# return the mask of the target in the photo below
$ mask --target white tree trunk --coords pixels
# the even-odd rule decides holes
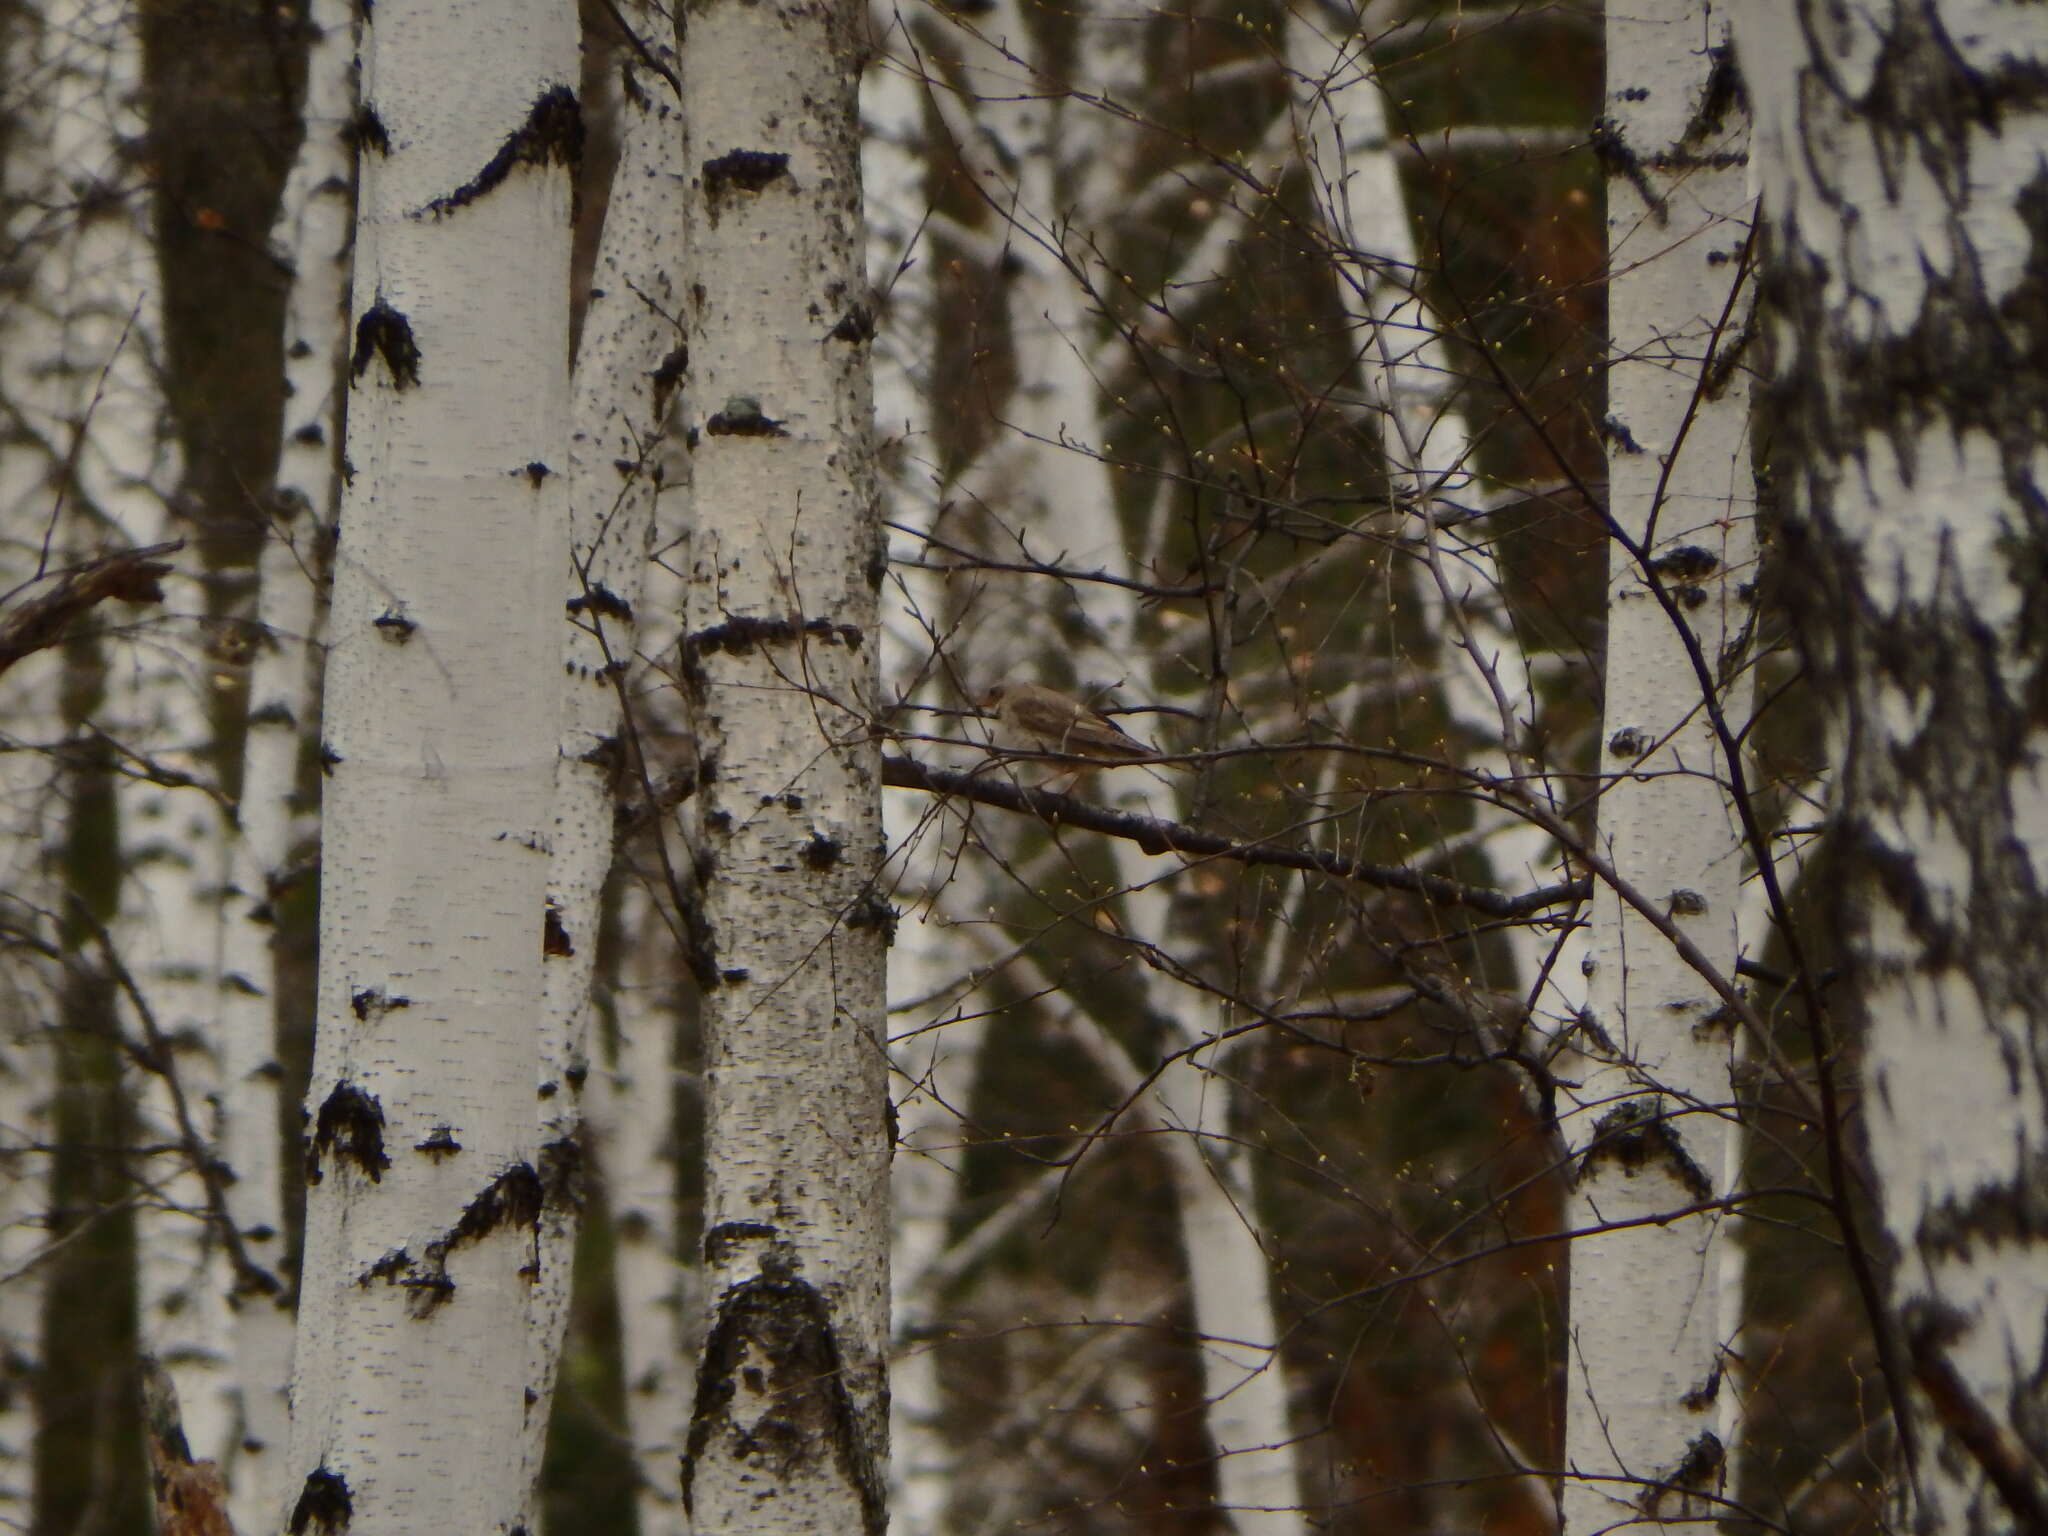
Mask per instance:
[[[577,1186],[591,986],[597,955],[602,893],[613,863],[617,788],[633,759],[618,691],[639,648],[636,627],[667,456],[666,436],[680,364],[682,280],[672,255],[682,216],[683,122],[671,77],[677,65],[674,24],[654,0],[628,0],[619,15],[639,41],[619,49],[618,153],[575,371],[570,466],[570,563],[565,573],[564,693],[548,888],[539,1084],[541,1158]],[[534,1377],[548,1396],[567,1327],[581,1195],[576,1192],[544,1212],[531,1345]],[[528,1486],[536,1486],[546,1445],[546,1422],[528,1421]]]
[[[1666,909],[1717,967],[1732,975],[1743,850],[1716,716],[1738,737],[1746,720],[1750,673],[1741,663],[1753,573],[1753,490],[1743,374],[1733,364],[1746,310],[1744,128],[1719,40],[1700,0],[1661,0],[1608,14],[1608,107],[1619,172],[1610,176],[1610,598],[1598,849],[1616,871]],[[1717,1404],[1723,1381],[1722,1213],[1579,1238],[1572,1246],[1564,1522],[1575,1536],[1630,1521],[1652,1524],[1711,1518],[1726,1475]],[[1576,1160],[1567,1225],[1572,1231],[1694,1206],[1726,1193],[1732,1129],[1729,1070],[1735,1024],[1698,975],[1642,916],[1603,888],[1593,906],[1588,1004],[1573,1042],[1582,1059],[1561,1125]]]
[[[1901,1348],[1885,1350],[1889,1385],[1912,1405],[1917,1530],[1968,1532],[2048,1527],[2040,1385],[2048,1361],[2043,1202],[2048,1121],[2048,992],[2039,940],[2048,872],[2048,796],[2042,789],[2037,621],[2042,565],[2043,264],[2048,38],[2037,10],[1970,0],[1901,4],[1852,0],[1830,7],[1736,6],[1739,55],[1755,114],[1767,241],[1765,317],[1777,374],[1767,398],[1788,497],[1784,555],[1799,579],[1787,591],[1813,686],[1830,714],[1837,856],[1849,898],[1834,904],[1858,1015],[1867,1019],[1865,1120],[1885,1225],[1898,1254],[1889,1304]],[[1872,1236],[1847,1233],[1852,1259],[1870,1265]],[[1839,1045],[1824,1037],[1814,1049],[1826,1069]]]
[[[147,1345],[178,1381],[195,1455],[226,1460],[235,1419],[227,1342],[230,1272],[198,1163],[213,1156],[218,1107],[215,1012],[220,909],[210,895],[224,875],[225,826],[211,794],[204,697],[212,682],[188,616],[202,606],[197,584],[178,577],[167,586],[169,615],[108,644],[106,699],[93,725],[162,774],[124,774],[116,787],[123,882],[109,938],[142,1003],[122,1003],[123,1026],[153,1066],[132,1081],[144,1141],[168,1150],[142,1164],[153,1195],[137,1210],[140,1326]],[[174,535],[164,497],[175,476],[155,365],[160,335],[158,277],[133,144],[140,140],[141,42],[131,8],[114,0],[81,0],[47,7],[41,19],[39,70],[29,73],[47,99],[46,129],[19,147],[41,164],[44,215],[58,226],[36,267],[53,350],[35,361],[43,377],[25,401],[29,428],[76,472],[64,498],[69,518],[55,545],[89,552],[152,543]],[[30,526],[38,540],[60,504],[55,487]],[[186,1104],[177,1108],[168,1073],[175,1073]],[[100,215],[80,218],[77,208],[95,199]]]
[[[641,1536],[685,1536],[687,1529],[677,1470],[691,1413],[691,1377],[686,1322],[693,1322],[699,1304],[698,1267],[680,1252],[677,1215],[676,1034],[676,956],[671,935],[647,892],[630,884],[620,893],[624,908],[620,929],[631,951],[620,960],[621,978],[613,993],[614,1048],[592,1070],[587,1112],[612,1223],[626,1414],[639,1476],[636,1502]]]
[[[293,1322],[281,1265],[286,1255],[277,1032],[278,977],[274,904],[292,854],[297,770],[310,707],[319,548],[338,512],[340,403],[345,364],[354,157],[344,132],[353,109],[354,30],[349,0],[316,0],[308,19],[316,34],[308,50],[304,140],[283,194],[273,238],[294,269],[286,320],[286,422],[278,475],[279,520],[260,554],[256,619],[260,638],[251,670],[241,789],[224,921],[219,1021],[224,1111],[220,1152],[233,1178],[225,1190],[228,1209],[253,1270],[239,1284],[231,1335],[240,1425],[229,1477],[234,1521],[241,1531],[264,1531],[281,1520]]]
[[[884,823],[894,896],[903,912],[887,961],[897,1145],[891,1166],[891,1536],[941,1536],[960,1447],[945,1423],[939,1344],[946,1332],[933,1279],[955,1211],[962,1107],[972,1092],[986,1035],[982,1019],[946,1022],[928,1006],[960,974],[964,958],[948,932],[946,909],[967,910],[988,896],[971,863],[943,856],[951,825],[923,795],[895,789],[884,796]],[[864,76],[862,162],[868,214],[867,264],[873,289],[886,296],[875,353],[875,412],[888,514],[896,524],[930,528],[937,484],[927,387],[940,342],[933,328],[932,253],[921,241],[929,208],[923,83],[905,21],[876,18],[886,49]],[[901,557],[882,593],[884,694],[899,712],[898,728],[920,734],[934,728],[919,706],[948,703],[947,683],[971,663],[958,633],[940,647],[948,629],[944,578],[915,567],[929,556],[916,537],[890,529],[890,545]]]
[[[323,764],[326,770],[317,1051],[308,1105],[308,1235],[293,1389],[293,1521],[370,1536],[426,1530],[484,1536],[517,1525],[527,1506],[522,1450],[529,1423],[550,1409],[524,1348],[543,1211],[566,1193],[541,1155],[535,1093],[558,700],[568,452],[567,336],[569,174],[580,146],[574,9],[558,0],[505,0],[486,28],[427,0],[381,0],[363,30],[363,159],[357,225],[349,462],[331,614]]]
[[[868,344],[874,327],[862,270],[855,62],[858,18],[852,7],[715,2],[692,13],[683,73],[693,159],[686,226],[691,399],[697,422],[685,668],[701,764],[696,855],[707,882],[692,958],[706,991],[707,1183],[704,1253],[711,1303],[682,1478],[694,1528],[702,1532],[881,1532],[886,1522],[887,1176],[883,945],[893,916],[878,889],[881,791],[871,722],[880,703],[876,593],[884,574],[872,456]]]

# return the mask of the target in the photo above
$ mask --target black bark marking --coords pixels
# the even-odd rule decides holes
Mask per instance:
[[[1647,754],[1651,749],[1653,742],[1647,733],[1635,727],[1622,727],[1614,732],[1607,743],[1610,753],[1618,758],[1639,758]]]
[[[772,1482],[784,1482],[799,1468],[820,1470],[829,1456],[841,1480],[860,1500],[866,1536],[880,1536],[886,1528],[886,1502],[882,1480],[845,1383],[841,1354],[826,1304],[815,1288],[789,1273],[786,1257],[772,1269],[730,1288],[722,1298],[701,1358],[693,1415],[681,1464],[681,1487],[687,1513],[694,1513],[694,1473],[716,1438],[724,1451]],[[765,1391],[770,1401],[750,1426],[738,1423],[732,1412],[743,1370],[750,1392]]]
[[[1661,1518],[1663,1502],[1675,1495],[1682,1499],[1688,1495],[1711,1494],[1716,1490],[1725,1461],[1725,1450],[1718,1436],[1709,1430],[1693,1439],[1679,1464],[1647,1487],[1638,1499],[1638,1508],[1653,1518]]]
[[[393,610],[388,610],[372,622],[386,640],[401,645],[408,641],[418,627],[414,622]]]
[[[390,374],[394,388],[401,390],[419,383],[421,355],[406,317],[379,298],[358,320],[351,364],[351,377],[360,380],[367,371],[373,358],[381,358]]]
[[[690,355],[687,345],[679,345],[668,353],[656,370],[650,375],[653,386],[653,402],[656,418],[666,417],[669,400],[687,376]]]
[[[558,904],[554,899],[550,898],[546,903],[543,926],[543,955],[553,957],[573,957],[576,952]]]
[[[768,644],[790,644],[808,636],[829,645],[843,644],[857,651],[865,641],[862,631],[850,624],[834,624],[823,617],[804,621],[737,616],[686,637],[683,650],[685,674],[701,675],[701,658],[715,651],[738,657]]]
[[[386,129],[375,109],[369,103],[363,103],[343,131],[344,140],[361,150],[372,152],[387,157],[391,151],[391,143]]]
[[[707,201],[715,205],[728,193],[758,193],[777,180],[788,174],[789,157],[786,153],[741,149],[708,160],[703,164],[702,175]]]
[[[540,1167],[539,1176],[540,1209],[557,1215],[571,1213],[582,1209],[584,1194],[584,1152],[581,1142],[575,1136],[565,1136],[543,1144],[539,1152]],[[574,1080],[579,1074],[572,1072],[568,1074]]]
[[[731,1262],[738,1249],[747,1242],[760,1241],[776,1242],[780,1236],[780,1229],[772,1223],[752,1221],[729,1221],[715,1226],[705,1233],[701,1243],[706,1268],[723,1268]]]
[[[401,1247],[389,1251],[367,1268],[357,1279],[357,1286],[365,1288],[377,1280],[394,1281],[405,1274],[412,1262],[409,1251]]]
[[[551,164],[568,167],[573,173],[580,165],[584,133],[580,107],[573,89],[560,84],[543,93],[534,103],[524,123],[506,139],[492,158],[469,183],[429,203],[421,213],[441,217],[474,202],[507,180],[514,169],[524,166],[544,167]]]
[[[724,409],[712,415],[705,424],[705,433],[709,436],[751,437],[777,438],[790,436],[782,423],[767,416],[757,399],[749,396],[734,396],[729,398]]]
[[[1714,573],[1721,565],[1719,557],[1706,548],[1695,545],[1680,545],[1664,553],[1651,562],[1651,569],[1661,576],[1667,576],[1680,581],[1697,582]]]
[[[880,930],[885,948],[893,945],[900,917],[900,911],[878,893],[870,889],[857,898],[847,912],[846,927],[852,931],[871,929]]]
[[[324,1153],[338,1165],[344,1161],[357,1165],[373,1182],[380,1182],[382,1172],[391,1165],[383,1141],[385,1121],[379,1100],[350,1084],[341,1082],[332,1091],[318,1110],[307,1169],[308,1184],[318,1184],[325,1175],[320,1163]]]
[[[402,1248],[386,1254],[359,1277],[358,1284],[366,1286],[379,1280],[408,1293],[408,1310],[415,1319],[423,1319],[453,1298],[458,1288],[447,1272],[448,1256],[465,1245],[478,1243],[501,1229],[525,1230],[532,1239],[531,1256],[519,1271],[530,1278],[538,1273],[539,1253],[538,1223],[545,1197],[542,1178],[531,1165],[521,1160],[509,1167],[474,1197],[450,1230],[427,1244],[417,1258]]]
[[[1712,63],[1698,104],[1681,137],[1681,142],[1690,144],[1721,137],[1727,130],[1727,119],[1730,112],[1747,103],[1745,90],[1731,47],[1717,44],[1706,51]]]
[[[380,1018],[387,1013],[410,1007],[412,1001],[409,997],[388,995],[381,987],[368,987],[351,993],[351,1009],[358,1020],[367,1022],[374,1015]]]
[[[1598,433],[1602,440],[1611,443],[1621,451],[1630,455],[1640,455],[1645,451],[1633,438],[1626,425],[1617,418],[1610,415],[1602,421]]]
[[[1696,1201],[1704,1202],[1714,1198],[1714,1183],[1690,1156],[1677,1133],[1673,1130],[1660,1100],[1646,1097],[1624,1102],[1603,1115],[1595,1124],[1593,1140],[1577,1164],[1575,1174],[1580,1183],[1588,1179],[1602,1162],[1612,1162],[1630,1177],[1647,1168],[1658,1165]]]
[[[1691,1412],[1698,1413],[1703,1412],[1713,1406],[1717,1399],[1724,1375],[1723,1363],[1717,1361],[1704,1381],[1681,1396],[1680,1401],[1682,1407]]]
[[[804,846],[800,856],[806,867],[815,872],[829,871],[839,863],[843,855],[842,845],[836,840],[822,833],[815,833]]]
[[[322,1467],[308,1474],[290,1518],[288,1528],[292,1536],[305,1536],[309,1530],[316,1530],[324,1536],[339,1536],[349,1528],[353,1512],[351,1490],[341,1476]]]
[[[572,616],[587,612],[605,618],[612,618],[628,623],[634,622],[633,608],[622,598],[600,583],[589,583],[582,595],[569,599],[566,605],[567,612]]]
[[[2033,1148],[2027,1157],[2016,1162],[2012,1179],[1986,1180],[1964,1197],[1945,1199],[1924,1213],[1915,1234],[1916,1246],[1923,1255],[1974,1263],[1980,1253],[2009,1245],[2026,1250],[2048,1242],[2048,1152]]]
[[[319,767],[323,777],[331,777],[335,767],[345,761],[345,758],[328,743],[323,740],[319,749]]]
[[[2027,1460],[2025,1440],[2017,1439],[1975,1394],[1948,1356],[1948,1347],[1963,1340],[1971,1330],[1970,1320],[1942,1302],[1918,1297],[1900,1307],[1900,1322],[1916,1380],[1925,1394],[1933,1417],[1979,1466],[2017,1520],[2016,1529],[2032,1533],[2048,1532],[2048,1497],[2044,1497],[2036,1466]]]
[[[434,1127],[424,1139],[415,1144],[414,1150],[430,1157],[438,1164],[441,1158],[459,1153],[462,1149],[461,1143],[455,1138],[451,1125],[441,1124]]]
[[[842,317],[829,334],[829,339],[850,343],[864,343],[872,340],[876,333],[876,321],[872,310],[864,305],[855,305]]]
[[[544,1196],[542,1180],[532,1165],[521,1160],[505,1170],[473,1199],[448,1234],[445,1251],[480,1241],[498,1230],[513,1227],[531,1228],[538,1219]]]

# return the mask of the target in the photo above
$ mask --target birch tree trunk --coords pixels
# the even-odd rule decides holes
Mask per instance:
[[[929,1010],[964,966],[958,946],[949,942],[947,909],[968,910],[989,893],[973,867],[943,857],[952,824],[924,796],[896,789],[884,795],[884,825],[894,893],[903,910],[887,963],[897,1147],[891,1165],[890,1519],[893,1536],[940,1536],[956,1478],[957,1437],[946,1433],[940,1342],[947,1333],[932,1276],[946,1245],[959,1191],[960,1108],[972,1092],[986,1033],[981,1019],[946,1021]],[[876,18],[887,47],[862,79],[862,167],[867,206],[867,268],[882,304],[874,365],[875,413],[885,499],[896,560],[882,595],[883,686],[905,730],[922,733],[927,725],[919,706],[944,702],[947,682],[973,663],[962,652],[963,634],[947,646],[945,579],[918,567],[927,549],[903,527],[930,530],[937,500],[928,380],[941,343],[933,327],[932,254],[922,239],[930,206],[923,86],[906,20]]]
[[[681,1252],[677,1215],[676,957],[670,934],[645,891],[629,883],[620,894],[626,911],[620,928],[632,946],[613,996],[613,1049],[593,1072],[587,1114],[601,1156],[601,1187],[610,1204],[627,1421],[640,1478],[636,1501],[641,1536],[684,1536],[687,1531],[677,1474],[690,1416],[689,1336],[684,1331],[697,1309],[696,1263]]]
[[[1725,48],[1698,0],[1664,0],[1608,13],[1609,184],[1609,618],[1598,849],[1618,873],[1667,911],[1716,967],[1733,974],[1742,856],[1724,746],[1744,729],[1750,681],[1742,656],[1753,576],[1753,484],[1738,352],[1747,301],[1745,135]],[[1576,1239],[1571,1250],[1570,1353],[1567,1389],[1565,1527],[1574,1533],[1711,1518],[1724,1485],[1726,1452],[1716,1411],[1725,1373],[1721,1257],[1727,1217],[1712,1213]],[[1567,1227],[1575,1231],[1691,1207],[1725,1194],[1735,1125],[1728,1110],[1734,1023],[1698,975],[1646,919],[1605,887],[1596,893],[1588,950],[1588,999],[1574,1042],[1584,1061],[1561,1124],[1576,1161]]]
[[[1754,1],[1736,7],[1740,60],[1754,109],[1767,230],[1764,310],[1776,374],[1766,397],[1789,501],[1785,539],[1791,603],[1810,676],[1829,713],[1836,832],[1849,899],[1834,903],[1866,1042],[1866,1123],[1886,1230],[1898,1253],[1889,1304],[1902,1344],[1888,1374],[1913,1381],[1908,1458],[1918,1487],[1912,1525],[1927,1532],[2039,1529],[2048,1524],[2048,1452],[2039,1387],[2048,1365],[2048,1311],[2042,1306],[2044,1141],[2048,1129],[2048,984],[2040,942],[2048,821],[2041,766],[2039,608],[2043,551],[2043,402],[2048,396],[2048,123],[2040,82],[2048,71],[2048,34],[2032,9],[1962,0],[1785,7]],[[1845,1019],[1824,1019],[1814,1054],[1831,1070]]]
[[[673,22],[653,0],[624,4],[619,17],[636,39],[620,49],[619,157],[613,177],[575,370],[570,466],[570,548],[562,639],[565,686],[548,885],[539,1083],[542,1163],[573,1177],[579,1162],[591,988],[597,956],[602,893],[612,866],[618,786],[632,757],[618,691],[638,649],[636,626],[667,458],[665,433],[683,350],[678,318],[683,287],[671,245],[682,216],[683,121],[673,82],[678,56]],[[532,1346],[534,1376],[548,1396],[567,1326],[578,1222],[575,1199],[554,1202],[543,1214]],[[546,1420],[528,1421],[528,1486],[536,1486],[546,1443]]]
[[[139,1163],[153,1196],[138,1207],[138,1277],[143,1335],[181,1382],[192,1443],[203,1457],[226,1459],[235,1420],[227,1345],[228,1293],[233,1283],[204,1178],[219,1112],[214,1011],[224,830],[205,753],[209,680],[194,625],[174,619],[130,632],[105,647],[104,691],[82,723],[151,771],[117,775],[111,805],[119,848],[101,850],[113,866],[94,876],[118,881],[117,905],[104,926],[81,933],[94,962],[128,977],[116,1025],[145,1070],[124,1086],[135,1094],[144,1142],[161,1151]],[[19,148],[43,158],[36,195],[57,232],[38,253],[51,352],[36,361],[43,381],[31,387],[29,430],[56,448],[62,463],[32,527],[56,529],[56,547],[95,552],[155,543],[171,535],[165,490],[177,479],[156,363],[162,340],[160,288],[133,145],[141,139],[142,45],[131,7],[85,0],[48,7],[41,18],[39,57],[26,77],[47,101],[47,114]],[[170,599],[174,614],[203,608],[201,585],[177,578]]]
[[[229,1213],[251,1261],[274,1281],[241,1286],[231,1335],[240,1422],[229,1484],[236,1527],[253,1533],[281,1518],[293,1323],[281,1267],[286,1251],[277,1034],[279,982],[275,906],[292,852],[298,765],[310,711],[317,579],[338,507],[354,158],[346,130],[352,110],[355,45],[352,0],[316,0],[307,17],[315,35],[308,49],[304,139],[281,200],[274,242],[293,264],[286,318],[286,421],[278,475],[278,521],[259,556],[256,650],[250,673],[247,729],[224,926],[220,1014],[222,1080],[229,1103],[220,1151],[233,1177],[225,1192]]]
[[[374,1536],[425,1530],[486,1536],[518,1525],[528,1505],[521,1445],[550,1406],[524,1347],[545,1211],[569,1193],[541,1151],[535,1093],[559,678],[568,450],[567,341],[570,176],[580,151],[575,10],[560,0],[511,0],[481,29],[431,0],[382,0],[364,27],[349,463],[330,621],[317,1049],[309,1100],[306,1264],[293,1378],[292,1525]]]
[[[705,1532],[881,1532],[886,1522],[887,1136],[883,948],[893,914],[879,892],[880,778],[872,725],[879,703],[876,593],[885,573],[872,461],[869,348],[874,326],[862,268],[856,91],[858,15],[850,5],[712,3],[692,13],[682,72],[692,154],[686,225],[691,402],[697,417],[685,665],[699,753],[697,862],[708,878],[692,959],[705,992],[708,1092],[705,1263],[711,1302],[682,1474],[694,1529]]]

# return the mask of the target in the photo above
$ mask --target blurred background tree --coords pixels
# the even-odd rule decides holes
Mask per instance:
[[[1608,579],[1607,186],[1631,173],[1608,124],[1598,4],[1372,0],[1139,10],[1004,1],[872,13],[863,111],[884,508],[888,864],[897,1193],[894,1520],[911,1536],[1033,1528],[1177,1535],[1557,1529],[1568,1381],[1566,1098],[1599,787]],[[294,446],[341,474],[339,420],[296,414],[335,374],[334,342],[286,325],[287,297],[335,252],[290,242],[278,205],[297,157],[336,143],[346,15],[242,0],[9,0],[0,138],[3,624],[78,559],[166,536],[186,541],[160,604],[98,606],[0,679],[6,796],[0,1259],[0,1518],[43,1533],[124,1536],[143,1528],[137,1351],[159,1349],[226,1467],[249,1461],[247,1384],[199,1404],[238,1346],[184,1326],[204,1301],[270,1305],[221,1238],[238,1089],[204,996],[261,996],[282,1125],[278,1278],[290,1303],[302,1220],[298,1108],[310,1064],[320,753],[317,644],[295,703],[289,837],[224,874],[253,815],[243,740],[267,716],[251,672],[316,630],[333,487],[278,465]],[[632,721],[582,1084],[588,1189],[542,1489],[548,1531],[685,1529],[673,1471],[689,1407],[701,1203],[698,999],[687,956],[690,849],[672,813],[697,773],[678,652],[681,496],[663,496],[625,697]],[[1737,1065],[1748,1193],[1719,1217],[1740,1245],[1741,1316],[1720,1335],[1742,1431],[1715,1516],[1831,1534],[1881,1525],[1895,1446],[1842,1240],[1790,955],[1751,901],[1739,926],[1750,998],[1779,1051]],[[199,954],[237,922],[268,929],[268,973],[151,974],[136,956],[152,929],[116,921],[146,875],[119,779],[206,818],[219,847],[188,846]],[[1737,661],[1761,700],[1747,743],[1759,814],[1792,847],[1817,824],[1818,733],[1783,640],[1766,476],[1756,622]],[[625,7],[586,4],[576,324],[592,302],[624,113],[668,86]],[[993,750],[975,703],[994,682],[1056,687],[1180,762],[1094,772]],[[108,701],[117,675],[185,679],[205,721],[148,739]],[[138,1288],[137,1222],[187,1234],[215,1296]],[[116,519],[93,463],[140,461],[119,483],[159,521]],[[156,1039],[122,985],[146,997],[173,979],[189,999]],[[80,290],[55,278],[101,248],[141,262]],[[94,159],[51,147],[79,110],[101,135]],[[189,1126],[153,1108],[171,1075],[190,1089]],[[721,402],[679,407],[678,444]],[[1830,974],[1826,940],[1807,938],[1809,978]],[[150,404],[116,415],[112,380]]]

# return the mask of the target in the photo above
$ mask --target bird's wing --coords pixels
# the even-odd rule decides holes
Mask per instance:
[[[1057,750],[1078,755],[1146,760],[1159,755],[1099,715],[1058,695],[1044,697],[1034,691],[1006,698],[1019,729],[1039,738]]]

